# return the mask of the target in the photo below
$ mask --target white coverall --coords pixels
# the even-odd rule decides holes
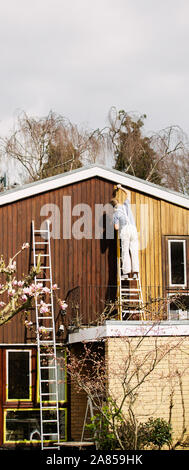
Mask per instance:
[[[116,223],[119,227],[119,235],[121,240],[122,256],[122,271],[123,275],[131,273],[139,273],[138,243],[138,236],[136,227],[132,212],[130,206],[129,201],[127,200],[122,204],[118,204],[114,210],[114,226]]]

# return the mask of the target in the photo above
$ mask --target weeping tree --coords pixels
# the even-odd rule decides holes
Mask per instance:
[[[65,117],[50,111],[48,115],[44,117],[33,117],[24,112],[18,113],[13,129],[10,133],[10,135],[0,139],[1,149],[1,155],[9,161],[13,161],[17,163],[21,169],[23,176],[22,180],[27,182],[34,181],[78,168],[87,163],[94,163],[102,152],[103,145],[102,140],[99,134],[86,128],[80,128]]]

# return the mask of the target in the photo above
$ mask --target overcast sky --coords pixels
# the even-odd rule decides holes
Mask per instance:
[[[156,131],[172,124],[177,124],[189,135],[188,105],[189,101],[189,55],[188,51],[189,41],[189,0],[183,0],[48,0],[1,0],[0,15],[0,60],[1,64],[0,81],[0,134],[8,129],[18,110],[24,110],[29,114],[37,116],[45,116],[52,110],[65,116],[76,124],[86,125],[90,128],[102,127],[106,124],[108,112],[111,106],[140,114],[147,113],[146,129]]]

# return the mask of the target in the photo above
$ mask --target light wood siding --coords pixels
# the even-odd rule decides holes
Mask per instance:
[[[140,270],[144,301],[148,300],[149,297],[156,298],[163,295],[163,271],[165,268],[165,258],[164,247],[162,242],[163,236],[168,235],[174,236],[178,235],[183,236],[189,235],[189,210],[167,202],[135,192],[131,192],[131,201],[134,208],[136,204],[136,219],[137,229],[139,234],[140,246],[143,248],[139,250]],[[147,218],[144,222],[141,217],[141,205],[146,205],[146,210]],[[145,248],[145,236],[147,236],[147,243]]]

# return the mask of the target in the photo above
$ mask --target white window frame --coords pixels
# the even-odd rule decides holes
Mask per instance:
[[[32,357],[31,353],[32,353],[31,349],[7,349],[6,352],[6,401],[13,402],[23,401],[26,402],[31,402],[32,400],[32,376],[31,357]],[[16,352],[27,353],[25,352],[29,353],[29,398],[8,398],[9,382],[9,355],[10,351],[12,353]]]
[[[172,287],[186,287],[187,285],[187,280],[186,261],[186,239],[180,239],[174,238],[168,240],[168,256],[169,274],[169,286]],[[182,284],[174,284],[170,281],[172,280],[171,277],[171,243],[173,242],[182,243],[183,245],[184,263],[184,283]]]

